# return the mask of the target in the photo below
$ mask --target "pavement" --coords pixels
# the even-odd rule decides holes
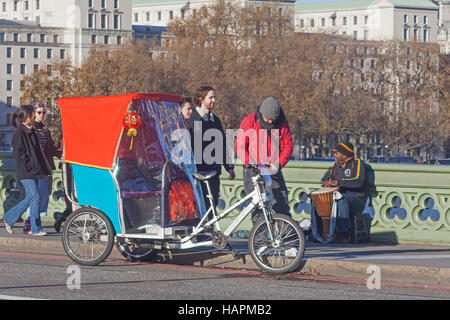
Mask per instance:
[[[328,279],[332,281],[344,281],[364,284],[373,273],[372,265],[379,266],[381,285],[415,286],[438,289],[450,290],[450,248],[446,246],[437,246],[373,243],[345,244],[323,244],[307,241],[304,258],[301,267],[293,273],[295,276],[313,279]],[[164,254],[158,254],[157,261],[164,263],[222,268],[253,270],[259,270],[248,253],[247,241],[243,239],[230,239],[231,246],[242,254],[243,259],[235,259],[228,250],[218,250],[212,247],[178,251],[171,251]],[[43,222],[44,229],[49,235],[42,237],[22,234],[22,224],[18,223],[14,226],[14,235],[7,234],[2,221],[0,229],[0,251],[39,253],[44,254],[65,255],[61,240],[61,234],[55,231],[51,222]],[[114,248],[108,259],[124,259],[118,251]]]

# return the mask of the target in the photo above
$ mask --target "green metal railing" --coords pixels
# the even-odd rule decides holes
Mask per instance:
[[[420,244],[450,245],[450,166],[407,165],[385,164],[372,164],[374,179],[371,191],[372,200],[369,209],[373,216],[370,228],[371,241],[380,242]],[[321,186],[319,182],[332,163],[326,162],[292,161],[282,170],[289,192],[289,201],[291,216],[300,223],[303,219],[310,219],[308,194]],[[10,152],[0,152],[0,216],[24,197],[24,191],[20,184],[16,181],[14,161]],[[242,165],[236,164],[236,170],[237,178],[232,181],[227,179],[228,174],[224,173],[221,178],[221,200],[219,204],[219,209],[237,202],[239,198],[244,192],[242,176]],[[55,170],[53,177],[52,188],[50,199],[47,219],[52,219],[55,211],[63,211],[65,207],[61,174],[60,170]],[[237,229],[244,230],[250,230],[252,225],[248,216]],[[221,222],[222,227],[229,225],[233,216],[240,212],[237,208],[232,214]]]

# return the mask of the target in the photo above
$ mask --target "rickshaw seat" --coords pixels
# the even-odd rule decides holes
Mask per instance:
[[[122,193],[122,198],[135,199],[141,199],[149,197],[161,196],[161,191],[131,191],[123,190]]]
[[[197,172],[193,173],[193,177],[198,180],[201,181],[207,180],[215,176],[218,173],[215,171],[211,171],[207,172]]]

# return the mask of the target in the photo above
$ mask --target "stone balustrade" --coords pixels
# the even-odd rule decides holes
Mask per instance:
[[[371,227],[371,241],[400,243],[446,245],[450,245],[450,166],[408,165],[384,164],[372,164],[373,174],[373,185],[371,189],[372,202],[368,210],[372,218]],[[284,175],[289,192],[289,203],[291,210],[291,216],[300,223],[305,219],[309,219],[310,201],[307,196],[310,192],[320,187],[319,182],[332,163],[326,162],[292,161],[283,170]],[[23,187],[16,181],[15,172],[15,164],[11,152],[0,152],[0,216],[24,197]],[[238,201],[239,197],[244,194],[242,175],[242,166],[237,163],[236,168],[236,180],[230,181],[226,172],[222,175],[221,194],[221,199],[219,203],[219,210]],[[53,219],[53,213],[57,211],[63,211],[65,207],[61,174],[60,170],[55,170],[53,177],[52,186],[47,219]],[[250,230],[252,224],[248,216],[237,229],[240,230]],[[223,229],[231,222],[232,217],[240,213],[237,209],[221,222]]]

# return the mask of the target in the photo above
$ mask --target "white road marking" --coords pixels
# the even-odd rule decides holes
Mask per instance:
[[[28,297],[13,296],[7,295],[0,295],[0,300],[47,300],[45,299],[40,299]]]

